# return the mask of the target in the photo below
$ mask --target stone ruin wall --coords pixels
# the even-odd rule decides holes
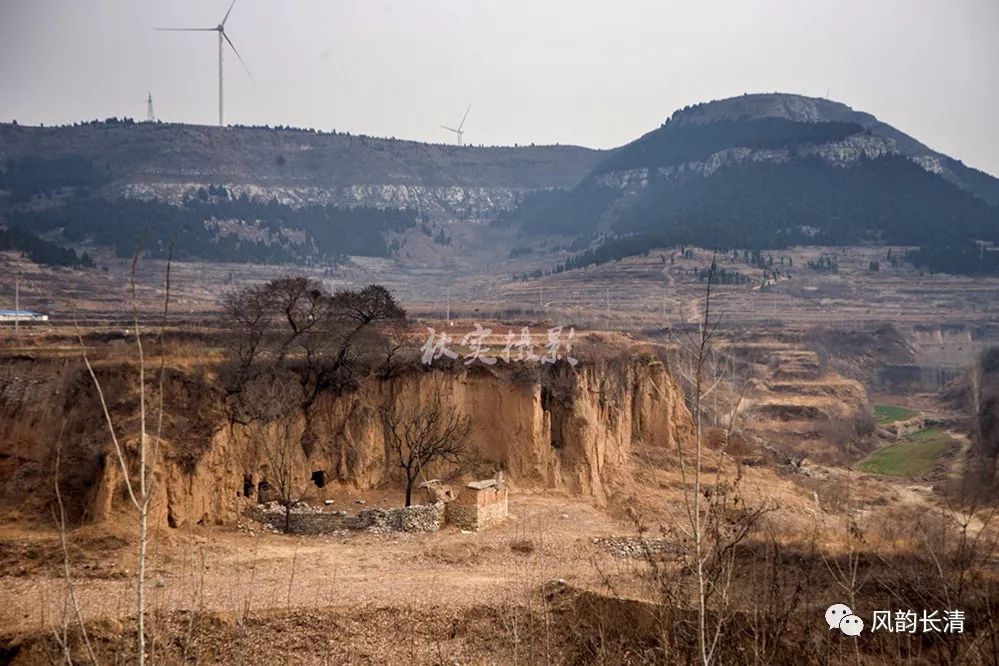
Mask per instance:
[[[397,531],[402,532],[436,532],[443,526],[445,521],[445,511],[443,503],[385,509],[374,508],[362,510],[355,516],[349,516],[344,511],[325,512],[321,510],[304,511],[293,508],[289,520],[289,532],[297,534],[325,534],[349,530],[365,530],[379,532]],[[250,512],[254,518],[276,530],[284,531],[285,515],[282,507],[277,510],[257,507]]]
[[[376,508],[365,509],[353,517],[342,511],[327,511],[302,505],[293,507],[288,519],[289,533],[315,535],[354,530],[364,530],[378,532],[437,532],[447,523],[464,530],[476,531],[504,521],[509,514],[508,503],[509,489],[492,486],[480,489],[464,488],[457,498],[448,502],[440,501],[419,505],[386,509]],[[285,524],[284,508],[274,502],[252,508],[249,513],[252,517],[278,531],[283,531]]]

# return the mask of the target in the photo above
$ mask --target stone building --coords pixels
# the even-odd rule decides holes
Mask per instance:
[[[446,504],[446,522],[462,529],[478,530],[500,522],[508,516],[508,489],[502,486],[501,478],[470,482],[461,492],[458,497]]]

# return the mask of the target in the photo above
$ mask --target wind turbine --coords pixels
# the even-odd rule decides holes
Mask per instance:
[[[248,67],[241,57],[233,43],[225,31],[224,26],[237,0],[233,0],[222,20],[217,26],[206,28],[156,28],[160,31],[214,31],[218,33],[218,63],[219,85],[219,126],[224,126],[223,115],[223,40],[228,43],[250,77],[253,78]]]
[[[460,146],[463,144],[463,126],[466,119],[470,110],[471,105],[470,103],[457,129],[441,125],[442,128],[447,130],[456,134],[457,140],[457,145]]]

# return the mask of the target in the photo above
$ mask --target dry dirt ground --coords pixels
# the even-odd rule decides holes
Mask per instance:
[[[295,607],[310,608],[330,606],[471,607],[479,604],[519,598],[542,583],[559,577],[585,584],[595,581],[594,560],[608,562],[610,555],[592,544],[592,537],[622,532],[629,528],[584,500],[522,495],[511,500],[511,518],[499,526],[476,533],[465,533],[449,527],[436,534],[352,533],[339,536],[287,536],[270,532],[247,520],[244,527],[196,527],[192,530],[163,530],[155,537],[149,578],[152,609],[200,608],[224,612]],[[9,553],[0,599],[7,629],[31,629],[58,612],[62,582],[45,569],[57,553],[49,553],[48,562],[23,563],[25,575],[18,575]],[[79,586],[80,605],[88,616],[123,617],[134,604],[134,593],[129,576],[131,552],[116,549],[88,562]],[[53,532],[7,527],[1,533],[8,549],[20,542],[25,559],[58,546]]]
[[[679,519],[677,493],[681,481],[675,470],[651,463],[633,484],[619,489],[614,506],[600,507],[587,498],[513,492],[508,521],[472,534],[449,526],[435,534],[353,533],[319,536],[277,535],[248,519],[233,526],[203,526],[157,530],[153,536],[148,577],[148,608],[166,623],[175,611],[217,612],[223,618],[300,617],[339,613],[353,622],[369,613],[425,614],[429,617],[506,613],[530,615],[544,590],[560,579],[580,589],[615,589],[616,593],[642,594],[640,559],[619,557],[593,539],[611,537],[635,538],[641,523],[653,529]],[[11,516],[0,530],[0,623],[6,635],[49,634],[65,612],[65,583],[58,531],[31,518]],[[134,518],[124,514],[111,525],[81,527],[68,534],[75,590],[83,616],[116,629],[134,610]],[[819,512],[806,493],[789,481],[776,482],[770,470],[746,470],[745,500],[755,504],[781,493],[781,520],[789,535],[807,531]],[[398,501],[398,491],[337,494],[335,505],[356,512],[355,499],[364,499],[367,506],[390,506]],[[359,639],[358,648],[376,650],[393,641],[384,634]],[[504,636],[512,627],[494,626],[483,634]],[[645,456],[666,455],[660,450],[646,452]]]
[[[154,536],[148,586],[151,632],[174,636],[191,634],[190,617],[207,618],[186,649],[188,659],[209,663],[262,662],[261,655],[311,663],[535,663],[547,647],[538,637],[540,606],[561,579],[582,587],[597,587],[606,575],[627,577],[639,565],[617,557],[592,542],[593,537],[634,533],[634,525],[583,499],[517,494],[511,500],[511,515],[506,522],[475,534],[448,527],[436,534],[354,533],[335,536],[289,536],[271,533],[249,520],[232,527],[194,527],[189,530],[160,530]],[[65,613],[61,555],[56,531],[29,525],[8,525],[0,529],[3,575],[0,579],[0,623],[6,636],[49,636]],[[133,527],[125,517],[113,527],[85,527],[71,533],[71,553],[78,603],[94,634],[111,644],[128,635],[127,617],[134,612],[134,548],[127,545]],[[45,663],[52,650],[28,641],[17,663]],[[353,493],[371,506],[392,501],[383,493]]]
[[[465,533],[451,526],[431,535],[357,532],[319,536],[291,536],[274,533],[247,519],[230,526],[195,526],[154,531],[147,584],[150,649],[157,662],[242,663],[642,663],[640,658],[605,651],[610,634],[627,636],[635,632],[635,605],[655,596],[644,559],[621,557],[593,539],[612,537],[634,538],[644,526],[652,538],[683,521],[682,480],[669,451],[653,447],[636,450],[634,482],[617,487],[609,506],[597,506],[587,498],[513,491],[508,521],[479,532]],[[720,458],[709,451],[705,463],[708,488],[739,478],[738,497],[744,506],[771,506],[748,542],[780,544],[794,554],[817,544],[825,554],[814,565],[806,597],[797,592],[804,623],[803,638],[826,652],[828,663],[850,663],[853,652],[811,627],[810,617],[820,617],[827,600],[843,593],[830,562],[858,545],[891,554],[918,545],[909,521],[942,505],[926,483],[895,481],[842,469],[814,467],[815,478],[777,472],[769,467],[724,467],[718,479],[713,475]],[[0,646],[14,663],[31,664],[62,660],[51,634],[73,610],[67,607],[59,535],[44,518],[9,515],[0,530]],[[104,662],[118,661],[129,649],[134,607],[135,520],[126,514],[108,524],[85,526],[69,531],[69,552],[74,589],[91,638]],[[337,493],[334,505],[352,512],[365,507],[397,504],[398,490]],[[757,604],[749,577],[739,580],[739,605]],[[75,661],[87,662],[79,636],[73,632]]]

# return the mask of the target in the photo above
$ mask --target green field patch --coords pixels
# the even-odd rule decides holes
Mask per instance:
[[[899,421],[903,421],[918,415],[919,412],[906,408],[894,405],[880,404],[875,404],[874,409],[876,418],[879,425],[887,425]]]
[[[946,453],[954,441],[945,431],[931,428],[918,431],[909,435],[899,442],[880,449],[858,464],[859,469],[869,473],[892,476],[911,477],[923,475],[931,471],[940,457]]]

